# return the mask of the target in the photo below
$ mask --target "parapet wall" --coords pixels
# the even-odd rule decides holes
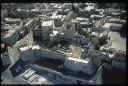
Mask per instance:
[[[78,71],[76,72],[81,71],[83,71],[85,73],[90,74],[90,70],[93,64],[92,59],[89,60],[91,61],[81,62],[77,61],[80,59],[69,60],[71,59],[66,58],[64,64],[64,66],[68,69],[74,71]]]
[[[41,67],[40,67],[37,65],[30,65],[30,67],[39,71],[43,71],[41,72],[43,76],[48,76],[51,80],[51,78],[58,81],[63,84],[78,84],[79,81],[81,84],[95,84],[98,79],[97,78],[97,77],[101,71],[98,71],[95,76],[94,76],[92,80],[90,80],[80,79],[80,78],[68,75],[63,75],[63,74],[56,71]],[[97,81],[99,82],[101,81]],[[99,84],[101,83],[97,83]]]
[[[99,54],[94,54],[93,57],[93,61],[95,65],[99,67],[101,63],[101,58]]]
[[[92,81],[96,80],[96,83],[94,84],[99,84],[97,85],[102,84],[102,66],[100,66],[97,72],[93,78],[92,80],[94,80]],[[95,80],[95,78],[96,78],[96,79]]]
[[[112,70],[112,65],[107,63],[104,63],[103,66],[104,67],[109,70]]]
[[[122,69],[126,69],[126,62],[119,61],[115,60],[112,60],[112,67],[114,67]]]
[[[59,53],[58,53],[48,50],[41,49],[41,56],[44,57],[48,58],[59,59],[63,61],[64,62],[67,55]]]

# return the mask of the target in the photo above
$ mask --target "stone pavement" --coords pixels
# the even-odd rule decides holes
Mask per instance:
[[[112,40],[112,46],[110,47],[114,48],[124,51],[126,51],[126,37],[124,37],[120,36],[120,33],[118,32],[114,32],[110,31],[108,35],[108,36],[112,37],[110,39],[111,42]]]

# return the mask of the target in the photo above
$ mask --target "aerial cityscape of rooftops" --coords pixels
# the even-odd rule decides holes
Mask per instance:
[[[26,84],[31,85],[35,84],[40,85],[54,85],[63,84],[67,85],[74,84],[89,84],[95,85],[100,84],[126,84],[126,17],[127,19],[126,12],[126,3],[1,3],[1,84]]]

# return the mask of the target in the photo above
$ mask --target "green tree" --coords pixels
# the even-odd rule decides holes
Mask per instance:
[[[55,52],[57,49],[56,47],[52,47],[52,49],[51,50]]]
[[[83,29],[78,29],[78,34],[83,35],[85,35],[85,33]]]
[[[61,65],[58,66],[59,69],[63,70],[64,67],[62,63]]]
[[[102,45],[96,45],[96,50],[99,50],[101,46]]]
[[[95,49],[98,50],[99,50],[99,49],[101,45],[100,46],[100,41],[98,41],[97,40]]]
[[[59,38],[55,38],[53,41],[53,45],[58,45],[60,43],[60,39]]]
[[[88,32],[86,31],[84,36],[87,38],[90,36],[88,35],[92,33],[90,32]]]
[[[79,7],[83,9],[85,7],[86,7],[88,6],[84,3],[82,3],[82,5],[81,3]]]
[[[107,38],[108,39],[107,35],[105,35],[99,38],[100,44],[101,45],[106,42]]]

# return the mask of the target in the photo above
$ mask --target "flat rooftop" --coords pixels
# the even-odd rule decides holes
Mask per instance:
[[[98,36],[100,34],[97,32],[92,32],[92,35]]]
[[[126,51],[126,35],[124,34],[121,35],[121,34],[117,32],[109,31],[108,35],[110,38],[111,36],[110,41],[112,41],[112,45],[111,48],[114,48],[119,50]]]
[[[54,12],[52,16],[50,17],[53,19],[57,19],[55,18],[60,19],[62,18],[62,15],[60,15],[55,12]]]
[[[110,28],[111,24],[112,23],[105,23],[102,27],[106,28]]]
[[[12,36],[16,31],[17,30],[9,30],[5,36],[2,38],[7,38]]]
[[[10,26],[5,26],[1,29],[9,29],[9,30],[11,29],[16,30],[14,29],[19,29],[23,26],[21,25],[12,26],[14,25]]]
[[[94,9],[94,6],[87,6],[85,9],[85,10],[90,11],[92,9]]]
[[[111,26],[122,27],[122,24],[112,23],[111,22]]]
[[[51,26],[53,24],[53,20],[46,20],[48,21],[43,21],[42,24],[42,26]]]
[[[108,31],[103,31],[103,35],[108,35]]]

